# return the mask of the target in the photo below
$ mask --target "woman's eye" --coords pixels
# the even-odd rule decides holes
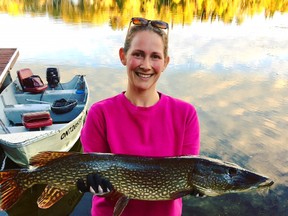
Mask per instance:
[[[135,52],[134,54],[133,52],[133,56],[138,58],[143,56],[141,53],[137,52]]]
[[[160,59],[162,58],[158,55],[152,55],[152,58],[155,59]]]

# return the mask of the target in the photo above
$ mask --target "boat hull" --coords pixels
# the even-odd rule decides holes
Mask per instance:
[[[81,130],[87,113],[89,91],[86,79],[83,75],[76,75],[73,79],[66,83],[61,83],[58,88],[48,89],[42,94],[31,94],[18,89],[16,80],[8,86],[1,94],[0,107],[1,107],[0,114],[1,121],[0,134],[0,145],[8,157],[19,166],[28,167],[30,158],[42,151],[69,151],[79,139]],[[34,112],[48,112],[53,120],[53,124],[45,126],[40,128],[34,129],[27,128],[23,121],[23,114],[30,113],[36,114]],[[77,101],[77,105],[70,110],[59,113],[52,111],[53,102],[61,100],[63,98],[67,100],[73,100]],[[83,91],[79,92],[77,88],[81,80],[85,87]]]
[[[14,162],[21,166],[25,167],[29,165],[29,159],[33,156],[40,152],[45,151],[69,151],[80,137],[81,128],[82,128],[87,111],[88,110],[84,109],[77,118],[66,124],[63,127],[56,130],[46,131],[35,131],[27,133],[23,132],[19,133],[7,134],[1,136],[0,140],[3,149],[8,157]],[[18,139],[14,139],[17,137]],[[14,142],[10,141],[14,140]]]

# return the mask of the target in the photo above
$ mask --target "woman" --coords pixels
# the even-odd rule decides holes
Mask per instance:
[[[123,65],[126,66],[128,78],[127,90],[115,96],[93,104],[90,109],[84,126],[82,130],[81,137],[83,148],[85,152],[109,152],[117,154],[126,154],[142,156],[165,156],[198,155],[200,147],[199,132],[199,124],[197,114],[195,109],[192,105],[178,99],[173,98],[157,91],[157,82],[162,73],[166,68],[169,62],[168,49],[168,24],[162,21],[153,21],[142,18],[132,18],[128,30],[125,42],[124,47],[119,49],[119,56]],[[182,209],[182,199],[167,201],[148,201],[130,200],[122,215],[137,216],[143,215],[172,216],[181,215]],[[104,179],[97,175],[89,175],[87,186],[82,180],[78,182],[78,187],[82,192],[90,191],[98,194],[102,192],[109,192],[113,187],[106,178]],[[97,196],[94,196],[91,213],[94,215],[112,215],[116,200]]]

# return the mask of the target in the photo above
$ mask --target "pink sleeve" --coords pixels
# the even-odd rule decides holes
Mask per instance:
[[[86,152],[110,152],[110,150],[107,144],[105,124],[104,118],[100,108],[96,106],[92,106],[89,111],[86,118],[84,125],[81,132],[81,142],[83,147],[83,151]]]
[[[187,118],[187,122],[186,123],[184,139],[182,155],[199,155],[200,151],[200,129],[198,116],[196,111],[194,107],[190,110],[193,111],[189,113],[189,118]]]

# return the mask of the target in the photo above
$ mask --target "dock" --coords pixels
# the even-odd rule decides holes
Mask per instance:
[[[12,82],[12,78],[11,77],[10,72],[16,62],[17,59],[19,55],[19,52],[17,48],[0,48],[0,92],[10,83]]]

